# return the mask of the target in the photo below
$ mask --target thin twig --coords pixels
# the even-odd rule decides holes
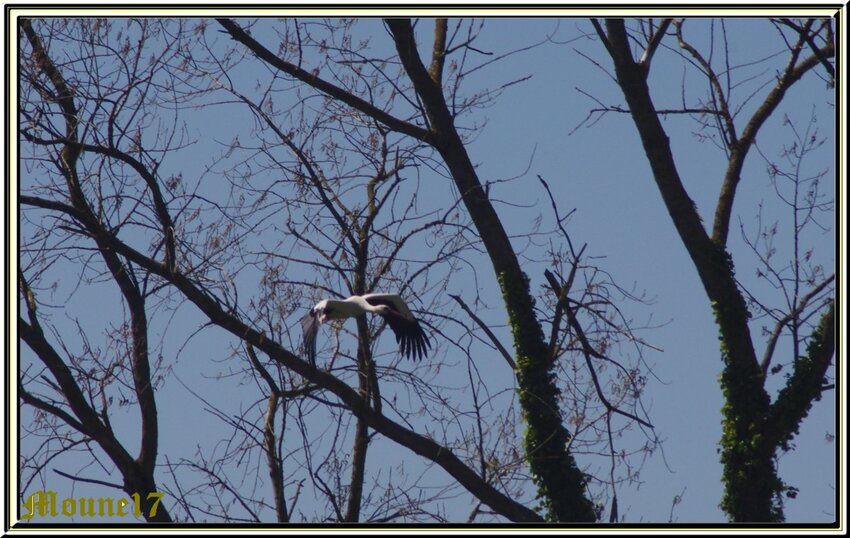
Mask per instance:
[[[490,338],[494,345],[500,352],[512,369],[516,369],[516,364],[508,351],[501,343],[496,336],[484,322],[474,314],[471,310],[459,296],[451,294],[448,295],[454,299],[479,326],[487,335]]]
[[[579,339],[589,372],[593,381],[598,396],[600,400],[610,412],[616,413],[631,419],[653,430],[654,426],[648,422],[632,414],[622,410],[610,403],[605,396],[594,367],[591,358],[595,358],[611,360],[594,349],[577,319],[566,298],[562,299],[563,304],[563,308],[567,315],[568,323],[574,330]],[[561,287],[555,278],[554,274],[547,270],[544,273],[554,293],[560,297],[559,291]]]
[[[79,477],[80,476],[74,476],[54,468],[53,471],[61,476],[65,477],[74,481],[76,481],[100,485],[104,486],[109,487],[123,491],[123,486],[104,481],[96,479]]]

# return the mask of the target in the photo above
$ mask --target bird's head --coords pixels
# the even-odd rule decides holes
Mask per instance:
[[[331,319],[331,307],[327,305],[327,301],[323,301],[315,306],[313,311],[316,318],[320,324],[324,323],[330,319]]]

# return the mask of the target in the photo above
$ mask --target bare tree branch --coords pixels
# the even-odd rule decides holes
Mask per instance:
[[[493,344],[511,368],[513,371],[516,367],[516,364],[508,351],[501,343],[489,327],[477,316],[474,313],[458,295],[450,294],[449,296],[454,299],[485,333],[490,339]]]

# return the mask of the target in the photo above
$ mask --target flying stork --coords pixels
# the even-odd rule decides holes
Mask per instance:
[[[343,300],[326,299],[317,303],[301,321],[304,341],[304,349],[311,363],[315,365],[316,341],[319,325],[329,320],[356,317],[369,312],[380,315],[386,322],[394,333],[402,355],[415,360],[423,358],[430,347],[429,339],[401,297],[395,294],[372,293],[364,295],[355,295]]]

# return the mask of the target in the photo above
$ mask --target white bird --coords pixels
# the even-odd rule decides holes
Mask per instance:
[[[329,320],[356,317],[369,312],[380,315],[387,323],[394,333],[402,355],[415,360],[423,358],[430,347],[429,339],[401,297],[395,294],[375,294],[355,295],[343,300],[323,300],[316,304],[301,321],[304,341],[304,350],[312,364],[315,364],[316,341],[319,325]]]

